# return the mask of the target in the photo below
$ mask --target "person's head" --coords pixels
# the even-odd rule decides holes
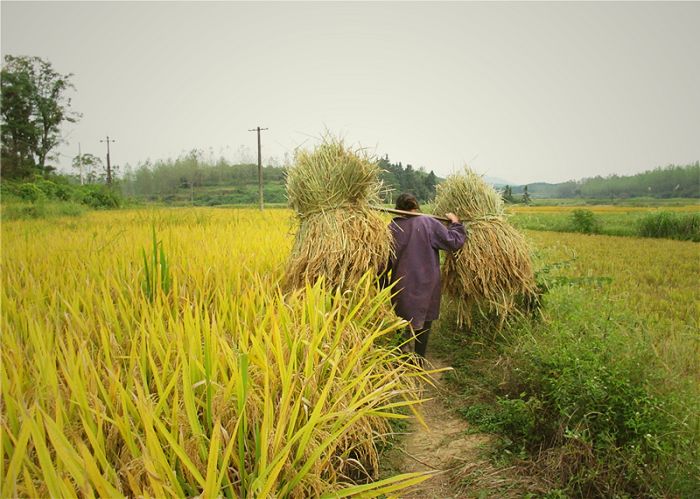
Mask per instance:
[[[418,202],[416,198],[413,194],[407,193],[403,193],[396,199],[396,209],[406,211],[418,210],[419,206]]]

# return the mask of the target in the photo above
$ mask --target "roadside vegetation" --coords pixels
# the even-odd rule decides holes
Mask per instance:
[[[122,207],[125,200],[118,190],[112,189],[103,184],[93,184],[79,185],[70,183],[66,177],[53,175],[48,178],[38,177],[31,181],[20,182],[5,180],[0,183],[0,194],[2,202],[2,220],[49,218],[61,216],[80,216],[88,209],[110,209]]]
[[[696,245],[690,242],[658,241],[641,246],[631,238],[592,239],[580,234],[529,233],[539,251],[538,278],[542,294],[540,311],[499,328],[486,318],[477,318],[472,328],[458,328],[448,303],[434,347],[449,358],[455,371],[448,377],[459,395],[451,403],[479,431],[495,433],[500,441],[490,458],[501,467],[515,466],[520,473],[536,475],[549,484],[550,495],[581,497],[691,497],[700,487],[700,353],[698,317],[694,307],[700,297],[695,280],[700,271]],[[464,484],[478,483],[477,469],[459,478]]]

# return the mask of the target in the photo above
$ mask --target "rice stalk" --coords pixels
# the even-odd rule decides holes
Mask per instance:
[[[471,325],[473,311],[478,311],[483,314],[494,313],[499,317],[501,325],[506,317],[516,311],[519,297],[534,294],[536,288],[530,248],[523,235],[511,226],[506,220],[500,195],[477,174],[466,168],[462,172],[449,176],[443,184],[438,185],[434,208],[435,213],[454,212],[464,223],[468,235],[464,246],[456,252],[448,253],[443,269],[443,288],[456,299],[458,323]]]
[[[285,295],[278,286],[284,261],[278,248],[289,248],[283,216],[278,214],[261,245],[258,213],[251,213],[232,230],[228,214],[216,212],[221,230],[194,227],[179,231],[156,227],[167,252],[172,279],[169,295],[150,301],[141,288],[141,248],[152,239],[151,225],[127,213],[96,213],[73,231],[32,223],[33,241],[28,243],[20,226],[3,226],[4,243],[0,322],[3,332],[0,436],[2,447],[0,482],[3,496],[23,497],[128,496],[316,497],[322,495],[376,495],[397,490],[426,476],[404,476],[374,483],[378,466],[377,437],[388,433],[387,419],[405,417],[394,410],[399,407],[416,408],[422,371],[403,363],[394,351],[381,347],[404,323],[377,313],[390,303],[390,290],[376,291],[372,272],[362,277],[352,292],[330,289],[322,280]],[[128,235],[106,251],[82,249],[102,247],[115,223],[127,228]],[[72,272],[55,272],[55,268],[70,268]]]
[[[504,205],[500,194],[483,180],[482,176],[465,167],[462,171],[449,176],[446,180],[436,186],[436,196],[433,207],[434,213],[443,213],[452,212],[459,216],[462,222],[467,223],[477,220],[504,216]]]
[[[301,151],[297,153],[294,164],[288,172],[286,185],[289,204],[296,214],[298,226],[285,274],[285,288],[298,289],[323,277],[329,286],[341,289],[352,289],[367,271],[379,272],[387,263],[391,249],[391,234],[385,221],[381,216],[369,208],[370,204],[378,202],[381,189],[378,164],[361,149],[353,150],[346,147],[341,140],[328,137],[313,152]]]

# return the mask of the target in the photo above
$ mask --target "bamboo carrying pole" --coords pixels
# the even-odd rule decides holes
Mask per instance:
[[[379,206],[370,206],[372,209],[389,213],[401,215],[414,216],[419,216],[421,215],[430,217],[442,221],[447,222],[451,222],[448,218],[430,214],[418,212],[407,211],[390,208],[387,208]]]

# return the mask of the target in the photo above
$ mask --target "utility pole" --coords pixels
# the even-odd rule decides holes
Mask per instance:
[[[79,163],[80,181],[80,185],[84,185],[83,167],[82,160],[81,147],[80,143],[78,143],[78,148],[79,150],[78,155]]]
[[[106,142],[107,146],[107,154],[106,158],[107,162],[107,184],[110,185],[112,184],[111,168],[110,159],[109,143],[111,142],[115,142],[115,140],[110,140],[109,136],[107,135],[105,140],[100,140],[100,142]]]
[[[254,129],[250,129],[247,131],[257,131],[258,158],[258,169],[259,191],[259,208],[262,212],[263,208],[263,178],[262,174],[261,151],[261,143],[260,134],[261,130],[268,130],[268,128],[262,128],[258,126]]]

